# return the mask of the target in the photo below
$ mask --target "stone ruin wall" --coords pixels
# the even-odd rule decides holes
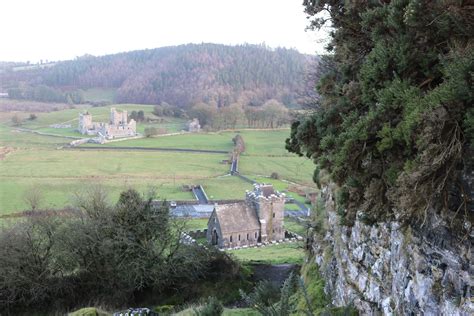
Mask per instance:
[[[81,134],[94,135],[98,135],[101,137],[109,139],[119,137],[136,136],[136,123],[133,119],[128,122],[128,115],[127,111],[117,112],[115,108],[111,108],[109,119],[109,123],[97,122],[93,122],[91,114],[87,113],[80,114],[79,119],[79,124],[78,129]]]

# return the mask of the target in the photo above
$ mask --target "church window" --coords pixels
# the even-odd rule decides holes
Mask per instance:
[[[255,239],[257,239],[257,232],[255,232]]]
[[[275,218],[275,213],[273,213],[273,218]]]
[[[232,234],[230,237],[230,242],[234,241],[232,239]]]
[[[238,236],[238,240],[240,241],[240,233]]]
[[[247,232],[247,240],[249,240],[249,234]]]

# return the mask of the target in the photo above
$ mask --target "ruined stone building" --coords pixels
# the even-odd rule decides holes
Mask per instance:
[[[187,122],[187,131],[192,132],[200,132],[201,128],[199,121],[197,118],[195,118],[192,120]]]
[[[252,246],[261,243],[282,240],[285,234],[283,226],[284,214],[285,195],[275,190],[272,185],[266,185],[256,184],[253,191],[247,192],[245,202],[230,204],[216,205],[208,221],[207,238],[208,243],[216,246],[220,248],[228,248],[240,246]]]
[[[118,112],[115,108],[110,108],[110,114],[109,123],[97,122],[92,122],[92,115],[88,112],[83,113],[79,114],[79,123],[78,130],[81,134],[86,135],[96,135],[102,138],[106,139],[110,139],[123,137],[136,136],[136,122],[132,119],[128,122],[128,116],[127,111]]]

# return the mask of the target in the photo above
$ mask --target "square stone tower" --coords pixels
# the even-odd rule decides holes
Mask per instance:
[[[84,112],[86,113],[81,113],[79,116],[79,120],[78,131],[82,134],[86,134],[88,130],[93,128],[92,119],[92,115],[88,112]]]
[[[246,193],[246,202],[252,206],[255,210],[259,219],[261,230],[261,242],[267,242],[284,239],[284,229],[283,227],[284,215],[285,195],[275,190],[272,185],[262,184],[254,184],[254,190]]]
[[[111,108],[110,111],[110,124],[115,126],[126,125],[128,122],[128,112],[126,111],[118,112],[115,108]]]

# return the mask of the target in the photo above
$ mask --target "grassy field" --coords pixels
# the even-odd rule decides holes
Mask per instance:
[[[294,243],[286,243],[257,248],[252,248],[233,250],[229,250],[228,253],[232,254],[236,258],[244,262],[262,263],[269,264],[302,264],[304,257],[304,252],[302,242],[298,242]]]
[[[299,234],[299,235],[304,237],[306,235],[306,231],[307,229],[305,225],[299,222],[294,219],[290,218],[285,218],[284,225],[285,230]]]
[[[188,231],[201,230],[202,230],[207,228],[208,219],[206,218],[193,218],[195,219],[190,219],[186,220],[186,228]]]
[[[0,156],[0,215],[24,210],[28,206],[23,200],[24,193],[35,184],[43,189],[43,207],[62,207],[69,204],[74,193],[91,184],[100,184],[110,190],[110,198],[113,202],[124,188],[133,187],[144,192],[151,187],[157,188],[158,195],[169,200],[180,199],[194,199],[191,193],[182,191],[181,186],[185,184],[202,184],[211,199],[242,199],[246,191],[251,189],[252,185],[236,177],[225,176],[229,173],[229,165],[220,163],[224,159],[228,159],[228,154],[206,154],[171,152],[151,152],[130,150],[104,151],[95,150],[83,151],[62,150],[57,149],[72,140],[61,136],[79,136],[74,130],[82,108],[39,113],[37,120],[24,122],[23,127],[58,135],[59,137],[44,136],[15,130],[11,125],[12,112],[0,112],[0,147],[7,148],[9,152],[5,157]],[[273,172],[277,172],[281,178],[304,184],[312,185],[311,175],[314,168],[311,161],[287,153],[284,148],[284,141],[290,130],[267,131],[240,130],[248,150],[241,156],[240,169],[241,173],[259,181],[272,183],[280,190],[287,190],[288,182],[266,178]],[[187,134],[130,140],[107,144],[107,146],[131,146],[202,149],[230,151],[233,145],[231,139],[237,134],[236,130],[216,133]],[[162,123],[152,123],[158,126],[162,125],[171,131],[179,131],[184,124],[184,120],[165,117]],[[94,107],[89,109],[96,121],[104,121],[108,119],[110,107]],[[153,106],[124,104],[115,106],[119,110],[143,110],[148,115],[152,115]],[[73,125],[70,129],[55,129],[48,126],[57,123],[65,123]],[[143,130],[147,125],[139,123],[138,128]],[[27,118],[29,113],[19,113]]]
[[[233,148],[232,137],[236,134],[226,133],[200,133],[196,134],[186,134],[161,137],[143,138],[110,143],[105,145],[109,147],[142,147],[179,148],[215,150],[220,150],[229,151]],[[85,146],[101,146],[94,144],[88,144]]]
[[[44,190],[44,207],[60,207],[70,202],[70,198],[74,193],[91,184],[100,184],[110,191],[112,200],[116,199],[120,191],[130,187],[145,191],[150,187],[155,187],[160,198],[186,200],[191,200],[195,197],[189,192],[183,192],[180,187],[185,184],[202,184],[209,197],[220,199],[229,199],[242,198],[246,189],[251,189],[251,185],[236,177],[221,177],[228,172],[228,166],[218,163],[223,156],[212,154],[197,154],[189,153],[185,154],[162,152],[121,151],[112,153],[97,151],[73,151],[42,148],[31,148],[29,149],[19,149],[9,154],[0,164],[0,213],[6,213],[24,210],[27,206],[22,197],[31,186],[36,185]]]

